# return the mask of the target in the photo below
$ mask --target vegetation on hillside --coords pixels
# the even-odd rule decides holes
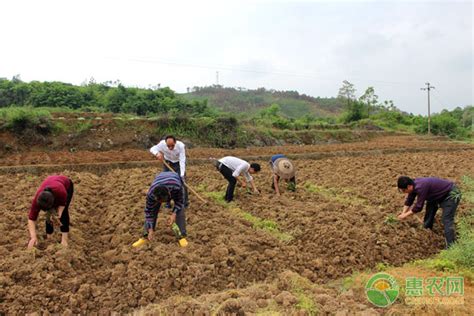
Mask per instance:
[[[312,97],[304,94],[300,94],[296,91],[286,91],[268,90],[264,88],[252,89],[226,87],[217,85],[202,87],[195,87],[188,89],[188,93],[182,96],[189,100],[208,100],[209,105],[225,112],[240,113],[245,113],[247,117],[258,114],[259,111],[268,106],[274,104],[278,105],[281,111],[281,115],[286,118],[300,119],[306,116],[323,117],[339,115],[343,110],[343,105],[339,99],[335,98],[328,98]]]
[[[405,113],[396,108],[392,101],[380,101],[373,87],[368,87],[360,97],[356,97],[356,89],[350,82],[344,81],[337,98],[316,98],[293,91],[278,91],[261,88],[254,90],[228,88],[220,86],[202,87],[194,87],[190,93],[180,96],[168,88],[155,87],[147,89],[123,86],[119,81],[101,83],[97,83],[92,79],[80,86],[57,82],[24,82],[15,76],[12,80],[0,79],[0,127],[19,134],[24,130],[36,130],[44,135],[54,129],[48,112],[61,111],[104,112],[121,113],[151,117],[159,121],[157,133],[175,133],[190,137],[203,137],[213,140],[208,143],[215,146],[232,147],[243,143],[252,136],[247,131],[259,129],[259,133],[276,137],[285,131],[308,131],[334,129],[344,130],[358,128],[365,129],[413,132],[427,134],[427,117]],[[446,110],[432,116],[431,130],[434,135],[444,135],[452,138],[463,139],[472,137],[473,106],[468,106],[463,109],[459,107],[450,112]]]
[[[378,98],[373,87],[368,87],[362,96],[358,98],[355,96],[356,90],[353,84],[345,80],[339,91],[338,98],[345,104],[346,110],[340,118],[341,122],[350,123],[356,126],[378,126],[385,129],[410,131],[422,134],[426,134],[428,130],[428,118],[420,115],[415,115],[403,112],[396,108],[391,100],[387,101],[379,102]],[[435,135],[446,136],[453,138],[463,139],[471,137],[473,132],[472,126],[474,119],[474,107],[471,105],[463,108],[458,107],[451,111],[445,110],[431,116],[431,133]]]
[[[17,76],[10,80],[0,78],[0,108],[12,106],[53,107],[64,107],[86,111],[95,110],[117,113],[133,113],[138,115],[163,114],[184,114],[196,116],[206,115],[211,112],[207,105],[207,101],[189,101],[179,97],[174,91],[167,87],[163,88],[144,89],[140,88],[126,87],[117,81],[113,82],[97,83],[92,79],[86,84],[80,86],[59,82],[43,82],[33,81],[28,83],[21,81]]]

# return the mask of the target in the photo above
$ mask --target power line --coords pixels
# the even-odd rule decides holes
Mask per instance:
[[[227,65],[217,64],[213,65],[209,64],[201,64],[178,62],[161,59],[139,58],[134,57],[125,59],[129,61],[150,64],[162,64],[174,66],[196,68],[216,70],[223,70],[241,72],[263,74],[285,76],[291,76],[308,78],[320,80],[335,81],[339,81],[341,78],[334,78],[324,77],[314,73],[286,72],[288,71],[270,71],[244,68]],[[380,84],[393,85],[415,85],[418,83],[410,82],[402,82],[388,81],[376,79],[370,79],[358,77],[345,78],[351,80],[362,80]],[[120,59],[118,58],[108,57],[107,59]]]

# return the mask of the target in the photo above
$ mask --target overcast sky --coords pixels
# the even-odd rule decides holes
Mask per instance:
[[[216,84],[216,71],[219,71],[219,83],[224,86],[284,90],[294,90],[314,96],[328,97],[336,96],[344,79],[355,84],[359,97],[368,86],[373,86],[380,99],[394,100],[396,106],[405,111],[426,114],[426,92],[419,90],[427,81],[436,87],[432,94],[432,112],[473,104],[473,1],[223,1],[126,1],[2,0],[0,4],[0,77],[11,77],[19,73],[22,80],[59,81],[80,84],[92,76],[98,82],[120,79],[127,86],[147,87],[160,83],[178,92],[185,92],[187,87]]]

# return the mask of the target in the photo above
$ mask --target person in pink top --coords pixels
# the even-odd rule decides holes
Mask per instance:
[[[42,182],[33,199],[31,208],[28,215],[28,227],[30,238],[28,245],[28,249],[34,247],[37,243],[36,223],[40,210],[43,210],[47,212],[46,219],[46,237],[50,238],[54,231],[54,221],[51,219],[58,217],[59,221],[60,230],[62,234],[61,244],[64,246],[68,246],[69,218],[69,207],[73,194],[73,182],[68,177],[61,175],[55,175],[53,176],[49,176]]]

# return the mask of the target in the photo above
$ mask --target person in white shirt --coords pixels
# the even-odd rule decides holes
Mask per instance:
[[[171,135],[167,135],[164,140],[162,140],[156,145],[150,148],[150,152],[160,161],[165,160],[167,164],[171,166],[175,172],[179,175],[183,181],[185,181],[186,169],[186,161],[185,146],[183,142],[176,140],[175,136]],[[187,208],[189,203],[188,202],[188,192],[186,187],[184,184],[184,207]],[[163,163],[163,171],[172,171]],[[166,207],[170,208],[170,205],[166,205]]]
[[[245,188],[247,183],[239,178],[242,173],[245,179],[251,186],[254,192],[258,194],[259,192],[255,186],[252,176],[249,174],[254,174],[260,171],[261,169],[260,165],[256,163],[252,163],[250,164],[244,160],[231,156],[227,156],[215,161],[215,166],[229,183],[226,192],[225,198],[226,202],[231,202],[233,199],[234,192],[237,181]]]

